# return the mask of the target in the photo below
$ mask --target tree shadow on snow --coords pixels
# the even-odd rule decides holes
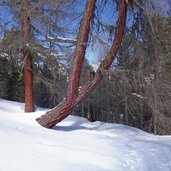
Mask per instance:
[[[85,121],[74,121],[71,125],[65,126],[59,126],[57,125],[53,127],[53,130],[61,131],[65,131],[67,132],[72,131],[87,130],[96,130],[101,126],[103,125],[101,124],[96,124],[89,122],[86,123]]]

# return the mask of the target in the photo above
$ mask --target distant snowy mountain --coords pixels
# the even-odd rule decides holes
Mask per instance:
[[[171,171],[171,136],[155,136],[134,128],[117,124],[112,124],[100,122],[88,122],[86,119],[74,116],[70,116],[56,126],[52,129],[47,129],[40,126],[35,120],[35,118],[45,113],[45,109],[38,108],[35,113],[23,113],[24,104],[0,99],[0,166],[0,171]]]
[[[91,64],[91,65],[93,68],[95,72],[96,72],[100,64]]]

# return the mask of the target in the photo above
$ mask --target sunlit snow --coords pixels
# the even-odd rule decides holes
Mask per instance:
[[[155,136],[134,128],[117,124],[112,124],[100,122],[97,121],[92,123],[83,118],[74,116],[70,116],[56,126],[52,129],[46,129],[40,126],[35,120],[35,118],[45,113],[46,110],[38,108],[35,113],[23,113],[24,105],[21,103],[7,101],[0,99],[0,171],[171,171],[171,136]]]

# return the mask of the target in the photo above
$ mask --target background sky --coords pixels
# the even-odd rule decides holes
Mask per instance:
[[[94,36],[99,36],[105,43],[106,41],[106,47],[102,47],[104,46],[102,44],[101,46],[97,40],[94,44],[89,42],[89,45],[86,52],[86,58],[88,58],[90,64],[95,64],[99,63],[99,60],[103,58],[104,54],[106,53],[107,47],[109,47],[110,46],[112,41],[111,41],[113,37],[110,38],[109,34],[105,29],[104,33],[102,30],[97,34],[95,30],[92,32]],[[116,23],[118,16],[118,10],[112,0],[108,0],[103,5],[101,0],[98,0],[96,4],[97,9],[95,13],[95,16],[101,19],[101,22],[105,25],[111,26],[111,28],[116,25]],[[64,37],[73,38],[74,40],[77,36],[76,32],[77,33],[79,28],[79,24],[86,5],[86,0],[79,0],[76,4],[74,8],[68,9],[66,10],[71,10],[67,12],[75,13],[78,14],[74,17],[59,21],[57,22],[61,22],[59,24],[68,29],[69,28],[72,33],[73,34],[65,34]],[[9,29],[18,27],[19,29],[21,28],[18,24],[17,20],[14,19],[16,18],[12,18],[10,11],[7,7],[1,6],[0,7],[0,26],[1,24],[0,31],[1,38],[3,35],[3,26],[7,27]],[[152,0],[155,6],[154,7],[156,8],[149,8],[149,11],[157,11],[161,13],[163,15],[167,15],[170,8],[169,4],[169,0]],[[127,19],[127,24],[131,26],[131,15],[133,15],[129,13]],[[98,29],[94,27],[94,30]]]

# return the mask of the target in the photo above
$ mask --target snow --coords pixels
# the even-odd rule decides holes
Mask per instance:
[[[91,64],[91,65],[93,68],[95,72],[96,72],[99,67],[100,63],[98,64]]]
[[[24,103],[12,102],[0,99],[0,166],[0,171],[171,171],[171,136],[157,136],[146,133],[138,129],[118,124],[110,124],[97,121],[92,123],[83,118],[74,116],[70,116],[56,126],[52,129],[47,129],[40,126],[35,120],[35,118],[45,113],[46,109],[37,108],[35,113],[23,113]]]
[[[131,94],[142,99],[144,98],[144,97],[136,93],[133,93]]]
[[[47,38],[51,40],[56,40],[60,41],[58,40],[65,42],[76,42],[77,40],[78,39],[73,39],[61,37],[55,37],[57,38],[49,36]]]

